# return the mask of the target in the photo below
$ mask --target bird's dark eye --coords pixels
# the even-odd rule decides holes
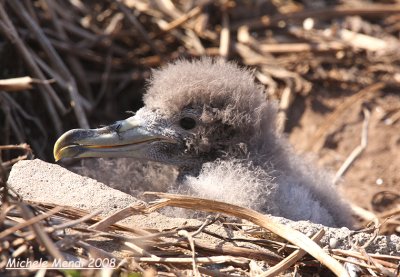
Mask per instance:
[[[179,123],[182,128],[186,130],[188,130],[193,129],[196,125],[196,121],[192,118],[188,117],[184,117],[180,119]]]

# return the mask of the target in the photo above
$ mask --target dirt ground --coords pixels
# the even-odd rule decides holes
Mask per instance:
[[[289,140],[299,152],[314,152],[319,164],[331,170],[336,172],[356,147],[360,144],[364,119],[363,108],[367,108],[370,112],[370,119],[368,123],[368,140],[366,148],[362,153],[350,166],[339,185],[340,192],[350,201],[363,208],[377,212],[381,212],[392,208],[400,203],[400,196],[398,192],[400,188],[400,95],[395,93],[373,93],[355,102],[350,95],[338,95],[328,90],[321,89],[312,92],[313,96],[304,98],[298,97],[294,103],[291,110],[288,123],[290,130]],[[327,132],[321,139],[323,144],[322,150],[315,146],[316,142],[316,136],[321,128],[326,128]],[[335,113],[346,102],[350,106],[343,111]]]

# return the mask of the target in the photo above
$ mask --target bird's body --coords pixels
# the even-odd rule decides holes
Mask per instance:
[[[104,128],[89,130],[72,130],[63,135],[55,145],[55,159],[66,157],[128,157],[159,162],[176,166],[179,171],[175,191],[226,201],[294,220],[308,220],[328,226],[351,226],[349,209],[337,193],[327,173],[316,168],[294,154],[286,140],[277,134],[275,125],[276,109],[274,104],[265,100],[262,87],[255,83],[250,71],[239,68],[236,64],[210,59],[203,59],[195,62],[179,61],[158,70],[154,71],[144,98],[144,106],[134,116]]]

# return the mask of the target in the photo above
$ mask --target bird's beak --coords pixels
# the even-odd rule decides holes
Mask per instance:
[[[140,121],[133,116],[127,119],[106,127],[95,129],[73,129],[63,134],[55,143],[53,152],[55,160],[57,161],[63,158],[102,157],[131,157],[141,159],[146,159],[150,145],[157,141],[162,141],[172,143],[176,142],[172,139],[149,131],[141,125]]]

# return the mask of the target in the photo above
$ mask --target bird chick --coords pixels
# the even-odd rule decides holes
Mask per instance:
[[[276,107],[274,103],[265,100],[262,87],[254,82],[253,73],[233,63],[207,58],[195,61],[180,60],[154,71],[148,85],[147,91],[144,96],[144,106],[133,116],[100,129],[75,129],[67,132],[59,138],[54,147],[54,159],[85,157],[127,157],[147,161],[153,161],[176,166],[180,172],[173,191],[220,200],[252,208],[262,212],[295,220],[306,220],[332,227],[351,226],[351,218],[348,206],[337,193],[329,174],[309,163],[303,158],[295,155],[285,138],[279,136],[276,130]]]

